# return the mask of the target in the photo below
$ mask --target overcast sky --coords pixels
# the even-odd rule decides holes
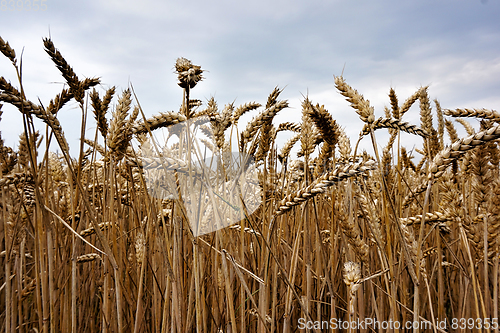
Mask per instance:
[[[375,108],[376,116],[382,116],[384,106],[389,105],[388,93],[391,86],[395,89],[401,103],[422,85],[429,85],[430,97],[439,99],[443,108],[470,107],[500,109],[500,0],[381,0],[377,1],[355,0],[350,1],[322,0],[274,0],[160,1],[98,0],[82,1],[42,0],[47,10],[27,11],[27,0],[23,10],[10,11],[12,1],[0,9],[0,36],[16,50],[18,57],[22,54],[24,88],[28,98],[35,102],[39,99],[46,105],[63,87],[63,79],[43,49],[42,38],[49,36],[80,78],[101,77],[100,93],[114,84],[120,94],[131,82],[147,117],[162,111],[179,110],[183,91],[177,86],[174,65],[177,57],[185,57],[205,69],[204,80],[194,88],[191,97],[205,101],[214,96],[220,108],[234,101],[236,106],[254,100],[264,105],[268,95],[276,85],[283,88],[282,98],[289,100],[291,108],[281,111],[275,122],[300,121],[300,104],[307,93],[314,103],[324,104],[340,125],[345,127],[353,145],[363,125],[354,111],[335,89],[332,76],[342,74],[348,83],[364,95]],[[22,118],[17,110],[4,106],[0,129],[7,146],[16,146],[22,129]],[[77,150],[81,113],[73,101],[58,114],[72,150]],[[15,73],[7,58],[1,57],[0,74],[17,86]],[[403,119],[420,126],[418,107],[414,107]],[[95,126],[91,123],[86,136],[93,139]],[[422,144],[417,140],[406,145]],[[371,143],[365,140],[365,145],[368,150]]]

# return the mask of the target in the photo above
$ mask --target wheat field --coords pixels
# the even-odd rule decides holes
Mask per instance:
[[[184,91],[181,109],[146,118],[132,87],[118,93],[114,87],[101,91],[99,78],[79,78],[50,38],[44,39],[44,48],[66,81],[66,87],[50,101],[36,103],[25,98],[17,53],[0,37],[0,50],[19,75],[10,81],[0,76],[0,116],[2,104],[11,104],[23,114],[23,129],[17,149],[0,144],[0,217],[1,250],[0,330],[7,332],[291,332],[303,331],[422,332],[481,331],[498,332],[499,268],[500,193],[499,164],[500,112],[483,109],[442,109],[438,101],[429,101],[428,87],[422,87],[403,101],[390,88],[386,108],[376,116],[372,105],[341,76],[334,77],[336,88],[364,123],[357,138],[349,138],[326,107],[303,97],[301,123],[272,123],[276,114],[289,106],[287,101],[280,99],[281,88],[276,87],[265,100],[236,106],[229,104],[220,109],[213,98],[205,103],[196,99],[196,84],[205,84],[202,68],[181,57],[175,65],[179,87]],[[148,191],[144,165],[138,147],[154,147],[154,132],[204,117],[209,120],[204,128],[213,134],[205,145],[217,153],[237,151],[253,158],[244,168],[256,167],[260,203],[253,211],[240,199],[237,223],[200,235],[190,223],[186,191],[159,198]],[[59,112],[81,112],[81,145],[70,150],[57,116]],[[369,317],[380,322],[421,322],[430,326],[406,328],[365,327],[333,329],[324,323],[358,321]],[[179,191],[182,177],[195,173],[194,165],[170,158],[168,168]],[[401,132],[415,136],[419,147],[409,151],[402,139]],[[403,121],[407,112],[421,112],[419,126]],[[488,318],[492,326],[479,329],[469,321]],[[281,148],[276,143],[281,131],[292,135]],[[358,150],[359,141],[365,140],[373,146],[372,152]],[[248,124],[237,124],[240,117],[248,112],[255,116]],[[389,131],[389,142],[377,142],[377,132]],[[73,100],[79,105],[79,110],[64,111],[65,104]],[[94,137],[84,137],[90,122],[96,123]],[[460,139],[456,129],[465,130],[468,136]],[[34,118],[42,120],[45,125],[36,129]],[[216,170],[226,177],[224,162]],[[58,147],[58,155],[49,149],[50,145]],[[451,326],[462,318],[467,324]],[[171,149],[183,150],[181,144]]]

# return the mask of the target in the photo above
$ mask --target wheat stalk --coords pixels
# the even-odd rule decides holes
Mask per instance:
[[[390,105],[383,110],[384,116],[376,121],[370,103],[338,77],[338,88],[365,122],[362,135],[371,135],[377,163],[364,151],[361,157],[351,153],[350,139],[325,108],[306,99],[302,124],[284,123],[273,127],[274,114],[287,103],[278,101],[281,89],[275,88],[243,137],[243,147],[258,158],[256,177],[264,189],[253,198],[262,200],[255,211],[243,200],[237,205],[223,195],[225,181],[212,206],[200,213],[202,226],[209,222],[207,216],[226,201],[239,210],[237,224],[194,238],[186,211],[186,203],[207,203],[196,191],[166,198],[151,194],[151,182],[163,189],[162,178],[173,172],[179,194],[189,184],[197,184],[206,174],[197,165],[173,156],[185,150],[179,142],[146,157],[136,157],[129,141],[134,133],[144,153],[156,151],[148,138],[151,130],[190,119],[207,135],[206,148],[223,152],[223,164],[228,161],[226,152],[235,144],[223,136],[229,127],[234,131],[241,115],[261,106],[255,102],[233,107],[232,102],[219,111],[213,97],[200,112],[201,101],[189,98],[189,91],[201,76],[201,69],[181,60],[176,75],[185,87],[181,110],[137,122],[141,109],[122,93],[110,121],[105,118],[114,94],[114,87],[101,96],[94,90],[88,91],[97,126],[93,140],[84,138],[89,127],[82,126],[80,140],[92,148],[70,156],[63,142],[63,159],[42,145],[34,115],[53,128],[47,139],[65,139],[57,114],[74,96],[96,85],[97,79],[79,79],[55,48],[49,51],[68,80],[78,80],[78,87],[66,87],[43,108],[43,102],[32,103],[25,97],[20,75],[18,88],[0,76],[0,102],[10,103],[22,112],[27,125],[16,149],[6,146],[0,136],[0,233],[6,244],[0,251],[4,281],[0,287],[4,309],[0,324],[8,331],[20,330],[122,332],[133,326],[136,331],[154,331],[159,327],[169,332],[230,330],[292,333],[300,317],[321,323],[332,317],[347,322],[370,315],[380,322],[390,319],[401,321],[411,317],[420,321],[450,320],[449,312],[460,318],[479,313],[498,318],[500,254],[500,169],[499,130],[495,111],[479,109],[445,111],[448,116],[473,117],[482,121],[478,132],[466,120],[460,120],[471,136],[460,139],[450,118],[444,119],[439,102],[432,109],[426,87],[422,87],[401,105],[393,88],[389,92]],[[404,122],[402,117],[419,98],[422,129]],[[378,128],[388,128],[390,137],[380,155],[375,135]],[[292,146],[300,139],[305,159],[287,161]],[[423,144],[415,146],[398,133],[404,131],[425,137]],[[290,142],[280,146],[275,134],[282,131],[292,131]],[[9,58],[16,59],[2,39],[0,49]],[[423,155],[416,167],[411,160],[413,150]],[[443,147],[445,127],[450,137],[450,147]],[[228,181],[235,174],[217,170]],[[321,148],[317,157],[312,153],[319,144]],[[78,103],[85,118],[86,105]],[[115,139],[114,151],[106,146]],[[280,171],[276,165],[280,158],[283,164]],[[215,130],[205,124],[209,118]],[[436,130],[431,124],[436,115]],[[332,146],[339,147],[336,157]]]

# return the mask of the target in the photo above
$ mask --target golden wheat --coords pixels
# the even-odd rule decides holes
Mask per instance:
[[[189,97],[203,78],[203,69],[180,57],[175,64],[176,76],[184,94],[179,112],[164,112],[146,119],[130,89],[115,97],[115,87],[99,92],[98,79],[79,79],[50,39],[43,40],[46,49],[68,86],[46,104],[30,102],[22,92],[22,82],[12,83],[0,76],[0,101],[14,106],[25,115],[29,125],[20,137],[18,149],[5,146],[0,137],[0,232],[3,240],[0,250],[1,278],[0,327],[7,332],[141,332],[297,332],[299,319],[321,322],[336,318],[345,322],[373,318],[378,321],[443,320],[498,317],[500,255],[500,164],[498,112],[484,109],[441,110],[440,102],[429,103],[428,87],[421,87],[400,106],[395,89],[390,89],[384,118],[375,119],[371,104],[342,77],[335,77],[334,84],[363,121],[361,140],[372,140],[373,153],[352,151],[349,137],[337,121],[338,111],[303,99],[301,124],[288,123],[274,124],[274,115],[289,106],[287,100],[279,100],[282,90],[277,87],[266,98],[263,110],[256,101],[235,107],[231,102],[219,111],[213,97],[202,110],[200,100]],[[207,169],[178,157],[186,150],[180,142],[155,153],[152,131],[189,120],[199,125],[208,149],[222,152],[222,167],[216,166],[217,183],[207,194],[183,190],[205,179]],[[57,114],[75,99],[83,117],[92,109],[95,124],[81,130],[81,147],[69,147]],[[231,149],[256,156],[239,168],[239,179],[252,183],[252,202],[246,199],[245,188],[234,185],[234,199],[223,195],[235,173],[229,169]],[[148,186],[148,174],[166,177],[171,172],[176,193],[157,198]],[[235,224],[197,237],[195,228],[205,228],[213,216],[231,211]],[[420,103],[420,128],[402,119],[417,99]],[[257,112],[240,133],[237,144],[225,131],[237,132],[239,118],[248,112]],[[15,51],[0,37],[0,50],[19,73]],[[48,125],[48,138],[41,136],[30,119],[33,115]],[[456,117],[470,135],[461,139],[449,117]],[[40,143],[54,137],[61,156]],[[200,204],[197,222],[189,218],[191,204]],[[132,137],[138,141],[145,156],[136,156],[131,143]],[[280,146],[278,132],[292,131],[289,141]],[[387,142],[377,143],[378,135],[383,128],[390,134]],[[401,131],[417,135],[410,143],[398,135]],[[300,140],[299,156],[290,157],[291,148]],[[478,129],[461,117],[481,120]],[[420,161],[412,160],[415,151],[422,155]],[[254,178],[244,179],[255,166]],[[114,103],[111,118],[105,118]],[[93,127],[92,137],[85,137]]]

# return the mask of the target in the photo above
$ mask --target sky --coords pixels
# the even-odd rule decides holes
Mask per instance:
[[[190,1],[129,0],[83,1],[39,0],[36,4],[45,5],[34,11],[35,0],[29,0],[12,11],[13,1],[3,1],[0,10],[0,36],[12,46],[22,60],[22,81],[27,97],[34,102],[40,101],[45,105],[64,88],[64,80],[43,49],[42,39],[49,36],[79,77],[98,77],[102,80],[98,90],[103,95],[107,88],[115,85],[119,94],[131,84],[147,117],[163,111],[178,111],[182,101],[182,89],[178,87],[174,67],[177,57],[185,57],[204,69],[204,79],[191,91],[191,97],[206,101],[214,96],[221,110],[226,104],[234,102],[235,106],[253,101],[264,104],[274,87],[284,88],[280,98],[289,100],[290,107],[280,112],[273,123],[301,120],[301,103],[306,95],[315,103],[324,104],[338,124],[345,128],[353,146],[363,126],[362,121],[335,88],[334,77],[341,75],[374,106],[376,117],[384,116],[384,106],[390,106],[388,95],[391,86],[396,91],[400,104],[421,86],[428,86],[431,99],[437,98],[443,108],[483,108],[499,110],[500,103],[500,0],[350,0],[266,0],[240,1],[236,0]],[[81,111],[73,100],[58,113],[72,152],[79,147]],[[6,145],[16,147],[22,130],[22,117],[15,108],[4,106],[0,130]],[[19,87],[15,71],[6,57],[0,57],[0,75]],[[418,104],[403,117],[405,121],[420,125]],[[421,148],[422,141],[409,135],[403,137],[403,146]],[[91,111],[86,136],[91,139],[96,134]],[[388,138],[384,132],[377,132],[377,143],[382,147]],[[371,142],[365,139],[360,146],[372,153]],[[278,138],[279,148],[290,135],[283,132]],[[258,113],[254,111],[241,120],[243,124]],[[38,128],[43,135],[46,128],[39,122]]]

